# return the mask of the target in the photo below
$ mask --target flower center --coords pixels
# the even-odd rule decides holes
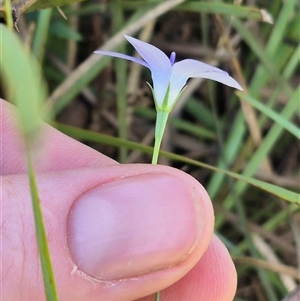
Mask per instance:
[[[170,61],[172,66],[175,62],[176,57],[176,53],[174,52],[172,52],[170,56]]]

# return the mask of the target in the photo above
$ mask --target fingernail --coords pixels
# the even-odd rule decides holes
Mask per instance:
[[[67,243],[72,258],[79,270],[92,277],[105,280],[121,279],[140,276],[147,273],[179,264],[192,252],[201,234],[203,227],[203,222],[201,218],[201,206],[200,197],[193,188],[176,177],[166,173],[156,172],[116,180],[96,187],[82,194],[75,201],[69,212],[67,226]]]

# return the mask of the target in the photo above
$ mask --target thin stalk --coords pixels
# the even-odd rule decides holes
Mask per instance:
[[[160,147],[165,129],[167,120],[168,118],[169,112],[160,110],[158,108],[157,113],[155,131],[155,140],[154,147],[151,164],[155,165],[158,161],[158,159]]]
[[[160,301],[160,292],[156,292],[155,295],[155,301]]]
[[[42,271],[45,293],[47,301],[58,301],[58,297],[56,288],[55,279],[52,266],[50,252],[48,244],[46,231],[44,223],[40,201],[34,169],[32,160],[32,156],[29,143],[27,136],[25,139],[27,159],[28,172],[30,187],[32,203],[34,217],[36,236]]]
[[[12,15],[11,2],[8,0],[4,0],[4,5],[5,15],[6,23],[7,27],[11,30],[13,30],[13,20]]]
[[[155,138],[154,147],[151,164],[156,165],[158,161],[159,151],[166,125],[169,114],[169,112],[158,109],[157,110],[156,122],[155,129]],[[160,301],[160,293],[159,291],[155,293],[155,301]]]

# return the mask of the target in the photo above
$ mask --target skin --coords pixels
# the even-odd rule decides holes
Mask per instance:
[[[180,171],[166,166],[138,164],[122,165],[107,157],[68,137],[44,124],[35,144],[35,168],[43,213],[55,276],[59,300],[91,301],[98,300],[115,301],[138,300],[147,301],[154,300],[154,292],[161,291],[161,300],[184,301],[182,300],[232,301],[236,288],[236,272],[232,261],[225,247],[213,233],[214,215],[210,199],[205,190],[195,179]],[[17,109],[1,99],[0,105],[1,135],[1,241],[1,295],[4,300],[45,300],[39,258],[37,249],[22,137],[17,122]]]

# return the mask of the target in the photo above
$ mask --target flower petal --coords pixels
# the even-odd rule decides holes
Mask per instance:
[[[120,53],[108,51],[100,50],[96,50],[98,51],[94,51],[94,53],[103,55],[107,55],[113,57],[120,58],[135,62],[136,63],[140,64],[150,69],[149,65],[143,60],[140,59],[132,56],[127,55]]]
[[[174,64],[172,70],[171,81],[174,81],[176,85],[181,85],[181,86],[185,85],[187,79],[191,77],[196,78],[201,78],[211,79],[224,84],[231,87],[241,90],[243,90],[241,86],[231,77],[228,74],[228,73],[220,69],[198,61],[190,59],[186,59],[181,61]]]
[[[155,69],[155,68],[163,70],[170,70],[171,68],[171,63],[169,59],[166,55],[166,54],[156,47],[148,43],[144,42],[132,37],[125,35],[124,35],[128,42],[132,44],[132,45],[141,56],[147,63],[149,65],[150,69]]]
[[[124,37],[128,40],[149,66],[153,82],[153,88],[155,95],[155,99],[159,106],[161,105],[165,96],[169,81],[170,81],[172,65],[169,58],[162,51],[156,47],[152,45],[126,35]]]

